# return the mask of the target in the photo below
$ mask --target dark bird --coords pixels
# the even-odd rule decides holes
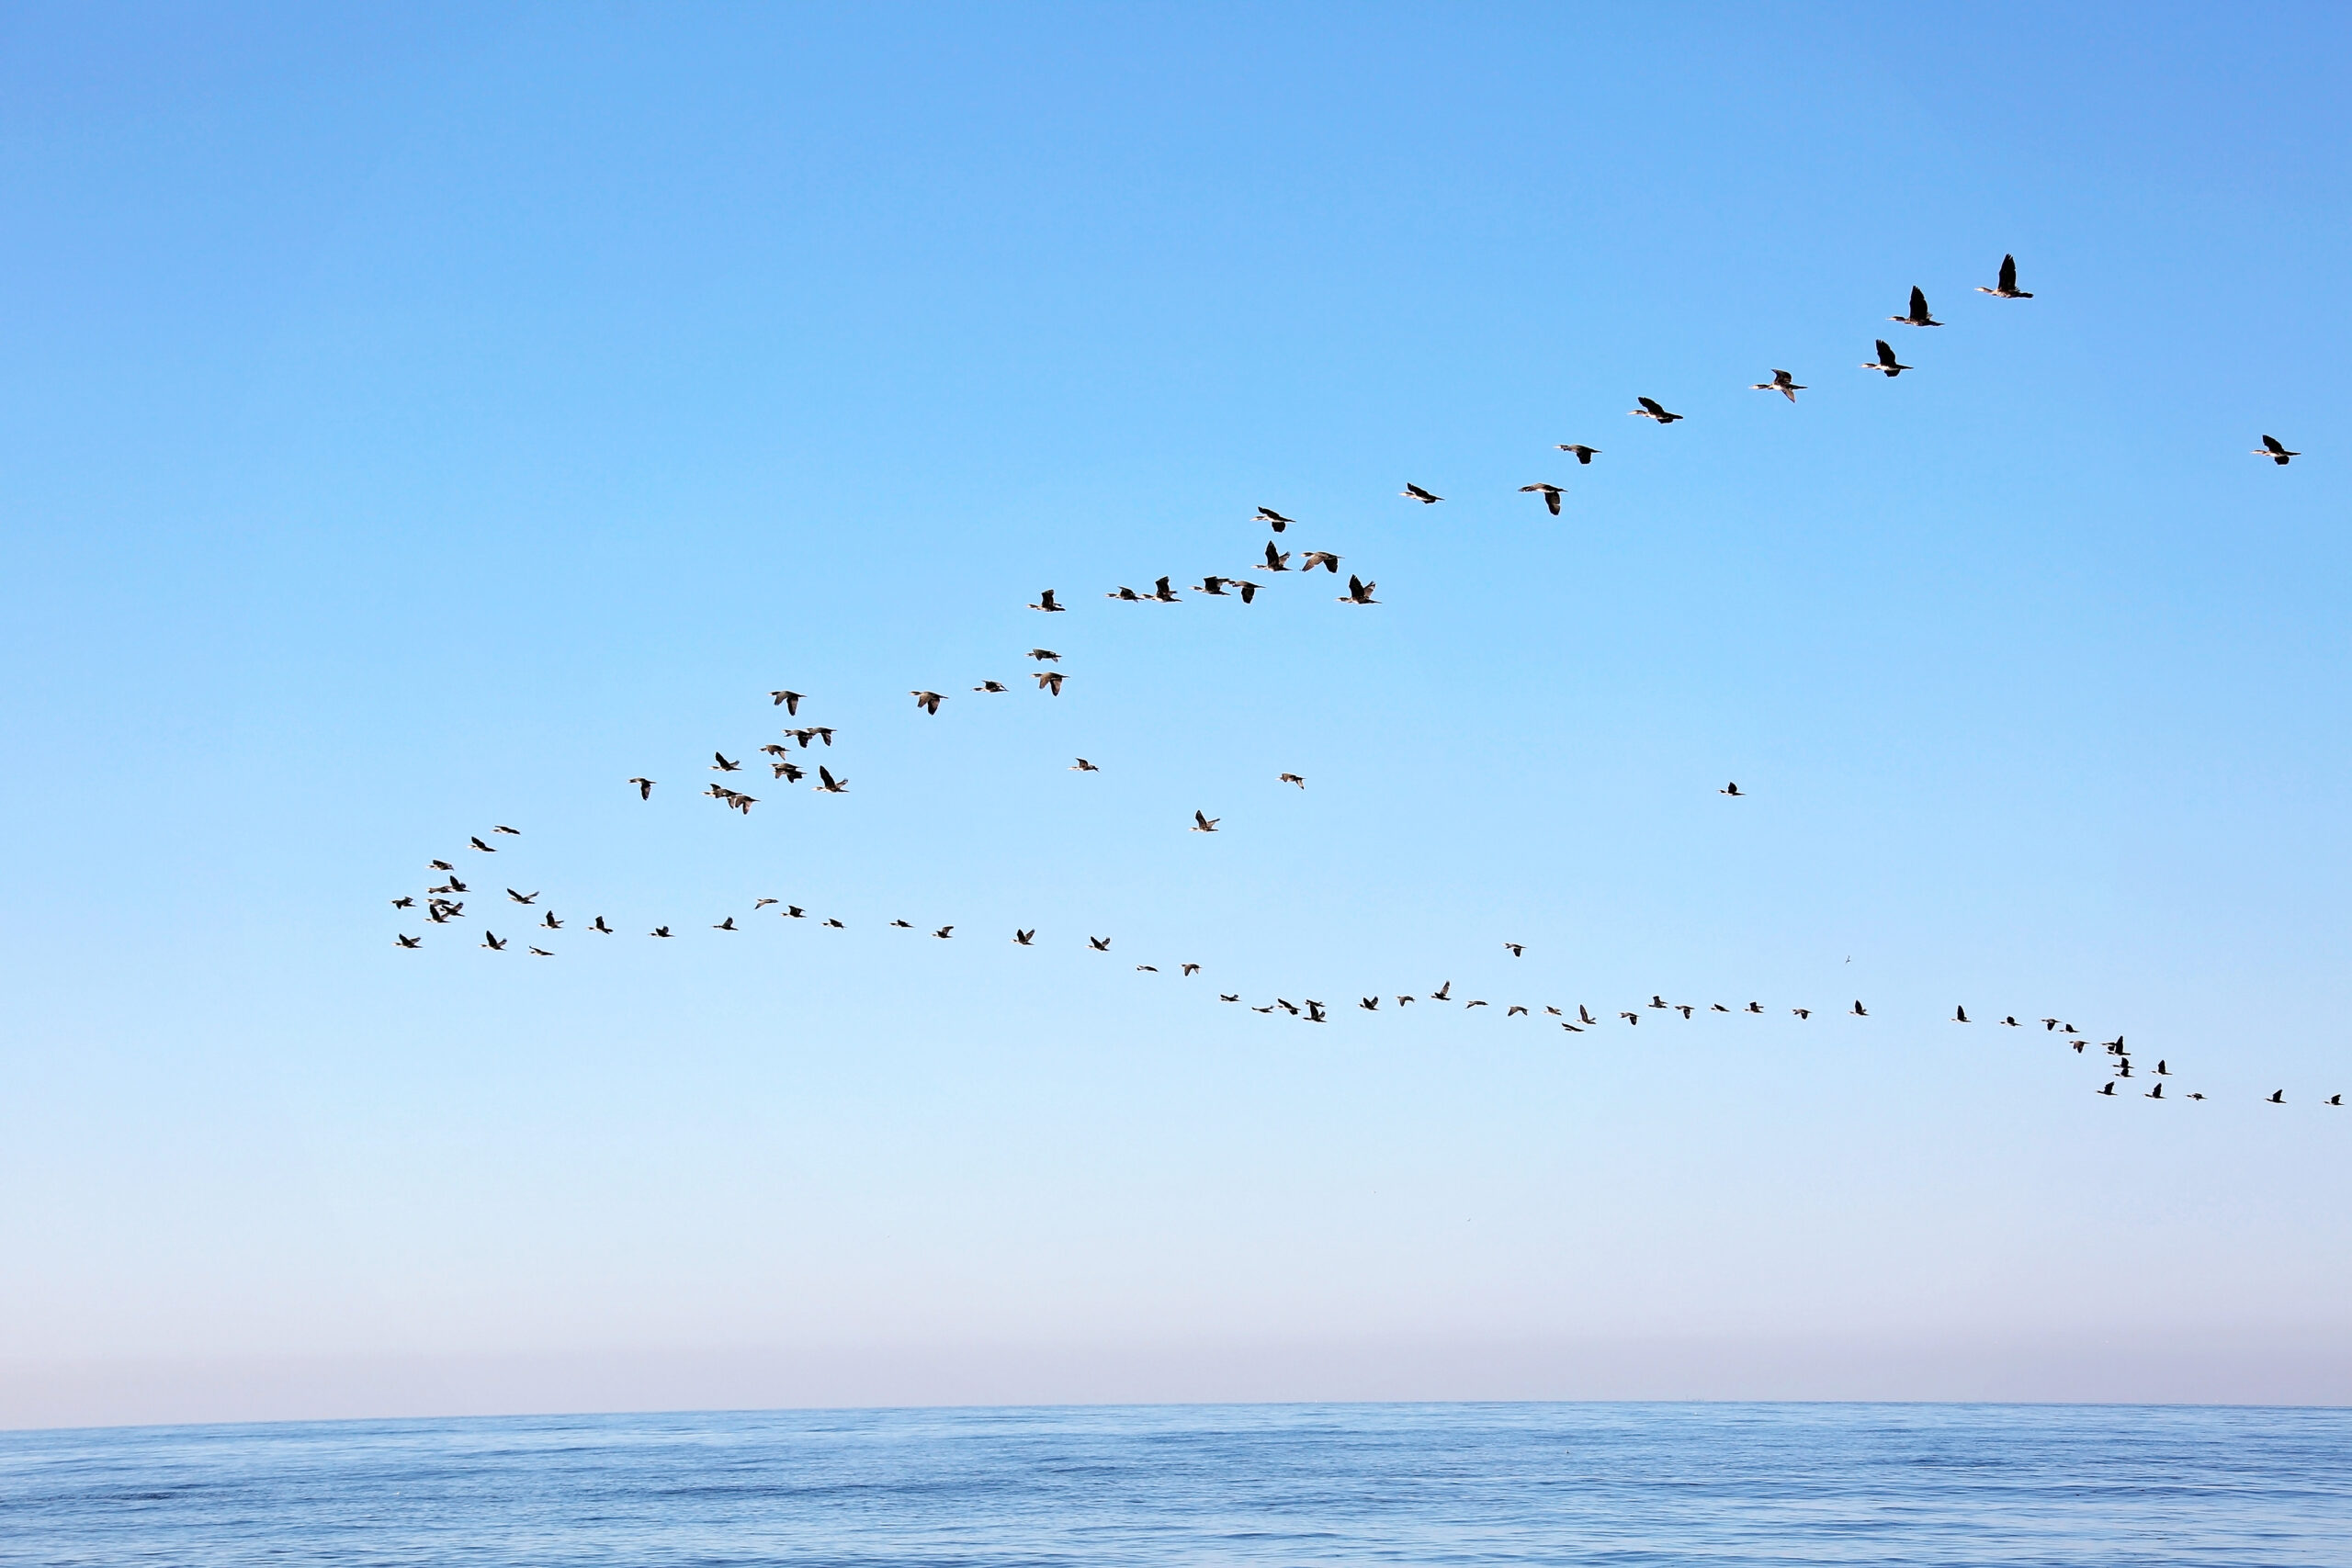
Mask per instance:
[[[823,927],[838,930],[846,930],[845,923],[835,918],[829,918],[822,922]]]
[[[946,699],[940,694],[922,690],[917,690],[910,693],[914,699],[917,706],[923,709],[928,713],[935,716],[942,702]]]
[[[1549,513],[1557,517],[1561,512],[1561,499],[1563,492],[1560,487],[1547,483],[1535,483],[1520,486],[1521,493],[1542,493]]]
[[[2185,1100],[2199,1101],[2204,1100],[2207,1097],[2202,1092],[2193,1092],[2185,1096]]]
[[[492,951],[504,951],[508,944],[506,941],[495,937],[494,933],[486,930],[484,939],[481,946]]]
[[[712,929],[719,931],[735,931],[740,929],[735,924],[730,914],[720,922],[715,924]]]
[[[1278,552],[1272,542],[1269,541],[1265,549],[1264,563],[1252,569],[1282,573],[1290,570],[1286,564],[1290,557],[1290,552]]]
[[[421,946],[420,939],[396,933],[396,945],[407,949],[415,949]]]
[[[557,917],[551,909],[545,912],[541,924],[544,929],[554,930],[561,930],[563,923]]]
[[[1523,1005],[1512,1004],[1507,1008],[1506,1017],[1521,1016],[1529,1016],[1529,1009]]]
[[[1376,604],[1378,601],[1371,597],[1377,582],[1362,581],[1351,573],[1349,583],[1349,592],[1336,601],[1344,604],[1365,605]]]
[[[1810,1014],[1810,1010],[1802,1008],[1792,1008],[1792,1014],[1802,1020],[1809,1020]]]
[[[1623,1019],[1632,1026],[1637,1026],[1639,1021],[1638,1013],[1629,1010],[1621,1010],[1619,1016]]]
[[[1065,673],[1057,671],[1039,671],[1033,673],[1039,688],[1055,696],[1059,695],[1066,679]]]
[[[1663,1010],[1670,1006],[1663,1001],[1662,995],[1654,994],[1647,1006],[1654,1010]]]
[[[1203,811],[1195,809],[1195,823],[1190,830],[1200,832],[1213,832],[1217,830],[1217,824],[1222,818],[1207,818]]]
[[[649,935],[656,938],[668,939],[672,937],[673,933],[665,924],[655,928]]]
[[[2267,434],[2261,437],[2263,446],[2250,454],[2269,457],[2278,466],[2289,466],[2291,458],[2302,454],[2285,448],[2278,439]]]
[[[1260,1007],[1255,1005],[1250,1010],[1258,1013],[1270,1015],[1275,1010],[1272,1005]]]
[[[1732,1010],[1719,1003],[1710,1005],[1709,1010],[1728,1013]]]
[[[449,863],[435,859],[428,863],[428,868],[435,871],[447,872],[454,870],[454,866]]]
[[[484,852],[496,852],[493,846],[489,845],[478,837],[469,837],[469,845],[476,850]]]
[[[1510,942],[1506,942],[1502,944],[1515,958],[1523,956],[1524,943]]]
[[[1278,782],[1294,784],[1303,790],[1306,786],[1303,776],[1288,773],[1278,773]]]
[[[1238,1003],[1240,999],[1238,994],[1221,994],[1217,997],[1220,1002],[1228,1003]]]
[[[432,923],[445,923],[454,916],[462,912],[454,908],[436,903],[428,908],[426,918]]]
[[[1853,1002],[1850,1011],[1850,1016],[1862,1017],[1868,1016],[1866,1009],[1858,999]]]
[[[543,956],[553,956],[551,953],[533,945],[526,945],[529,955]]]
[[[1578,1025],[1568,1023],[1564,1019],[1561,1022],[1561,1026],[1565,1031],[1574,1032],[1582,1032],[1583,1031]]]
[[[1215,575],[1210,575],[1204,578],[1196,591],[1211,596],[1225,596],[1227,584],[1236,581]]]
[[[1444,499],[1418,485],[1408,482],[1404,491],[1399,492],[1402,497],[1415,500],[1425,504],[1433,504]]]
[[[2154,1070],[2158,1076],[2169,1076],[2167,1064],[2165,1059],[2160,1059]]]
[[[1738,797],[1743,794],[1735,781],[1727,784],[1724,788],[1717,793],[1729,796]]]
[[[492,832],[513,836],[520,836],[519,830],[504,825],[498,825],[493,827]]]
[[[2275,1091],[2273,1095],[2267,1098],[2267,1103],[2283,1104],[2283,1089]]]
[[[2013,1015],[2004,1017],[2001,1022],[2004,1026],[2014,1027],[2021,1027]]]
[[[1772,372],[1772,379],[1765,383],[1751,384],[1751,389],[1770,390],[1779,391],[1792,403],[1796,400],[1796,393],[1806,389],[1804,385],[1794,383],[1791,373],[1784,369],[1774,368]]]
[[[1237,583],[1241,599],[1245,605],[1252,604],[1260,586],[1257,582],[1244,581]]]
[[[1874,362],[1864,362],[1860,367],[1880,372],[1891,379],[1905,371],[1914,368],[1898,361],[1891,346],[1885,339],[1875,340],[1877,357]]]
[[[772,705],[786,705],[788,716],[797,716],[797,704],[803,697],[803,694],[786,690],[771,691]]]
[[[1992,288],[1977,287],[1976,291],[2008,299],[2032,299],[2034,295],[2017,288],[2017,267],[2013,254],[2005,254],[1998,271],[1996,286]]]
[[[1293,520],[1266,506],[1261,505],[1256,508],[1256,516],[1251,520],[1265,523],[1273,532],[1281,533]]]
[[[1295,1005],[1283,998],[1277,997],[1276,1004],[1286,1010],[1294,1016],[1297,1016],[1300,1010]]]
[[[1148,964],[1138,964],[1135,966],[1136,972],[1158,974],[1157,966]]]
[[[1589,1025],[1598,1023],[1598,1020],[1589,1014],[1589,1010],[1580,1003],[1578,1009],[1578,1018],[1580,1022]]]
[[[1690,1020],[1694,1010],[1693,1005],[1688,1004],[1675,1004],[1675,1010],[1680,1012],[1686,1021]]]
[[[1057,662],[1061,656],[1054,650],[1040,649],[1033,649],[1025,655],[1031,660],[1045,662]]]
[[[891,928],[910,930],[914,929],[910,922],[906,921],[902,919],[895,919],[888,923]]]
[[[1336,574],[1341,556],[1326,551],[1311,550],[1305,553],[1301,571],[1310,571],[1319,565],[1325,568],[1329,573]]]
[[[1087,940],[1091,948],[1095,951],[1107,953],[1110,949],[1111,943],[1111,939],[1105,938],[1098,938],[1090,936]]]
[[[820,766],[819,773],[820,783],[813,787],[817,790],[827,793],[845,793],[847,788],[847,781],[845,777],[837,779],[825,768]]]
[[[1069,771],[1092,772],[1101,771],[1098,765],[1092,763],[1083,757],[1080,757],[1074,761]]]
[[[1040,600],[1027,606],[1035,610],[1050,613],[1060,613],[1068,608],[1057,602],[1055,591],[1049,588],[1041,592]]]
[[[993,694],[1002,694],[1010,689],[995,680],[987,680],[972,689],[976,692]]]
[[[1451,979],[1430,993],[1431,998],[1442,1001],[1450,1000]]]
[[[1180,964],[1182,976],[1188,977],[1197,975],[1202,967],[1201,964],[1186,962]]]
[[[1909,308],[1906,314],[1889,317],[1890,321],[1917,327],[1938,327],[1942,324],[1931,317],[1924,292],[1916,286],[1910,291]]]
[[[1360,997],[1359,1006],[1362,1010],[1374,1011],[1378,1010],[1379,1001],[1376,997]]]
[[[1640,407],[1628,412],[1633,416],[1650,419],[1661,424],[1669,424],[1685,417],[1667,411],[1656,400],[1645,396],[1636,398]]]
[[[807,919],[807,912],[803,908],[796,905],[786,904],[780,912],[780,918],[799,919]]]
[[[539,893],[536,890],[531,894],[526,895],[508,886],[505,891],[512,901],[518,904],[526,905],[534,903]]]
[[[806,736],[813,736],[829,748],[832,745],[835,730],[831,727],[810,727],[805,730],[797,732]],[[802,740],[802,747],[806,749],[806,739]]]
[[[1396,998],[1396,1005],[1400,1007],[1412,1004],[1417,998],[1411,995],[1399,995]]]
[[[615,934],[605,921],[605,918],[600,915],[595,917],[589,929],[600,934]]]
[[[1758,1002],[1751,1001],[1743,1010],[1751,1014],[1761,1014],[1764,1010]]]
[[[1972,1021],[1968,1017],[1965,1011],[1964,1006],[1956,1006],[1955,1015],[1952,1021],[1962,1023],[1968,1023]]]
[[[721,752],[714,751],[714,762],[709,770],[729,773],[740,770],[741,763],[738,761],[726,759]]]
[[[2112,1097],[2115,1093],[2115,1080],[2110,1080],[2101,1086],[2098,1093]]]
[[[1152,596],[1158,603],[1181,603],[1181,596],[1172,589],[1170,576],[1161,576],[1156,580],[1155,590]]]
[[[650,800],[650,791],[656,781],[644,777],[633,777],[626,782],[639,788],[641,800]]]
[[[1311,998],[1306,1000],[1307,1014],[1306,1021],[1314,1023],[1322,1023],[1328,1021],[1323,1004]]]
[[[2342,1093],[2338,1093],[2331,1096],[2322,1103],[2327,1106],[2341,1108],[2343,1100]]]
[[[937,929],[932,933],[935,939],[949,940],[952,936],[953,926],[949,925]]]
[[[807,776],[805,771],[793,762],[781,761],[771,763],[773,777],[787,782],[798,783]]]
[[[1108,593],[1104,596],[1130,603],[1147,603],[1147,596],[1139,594],[1130,588],[1123,585],[1114,592]]]
[[[2044,1022],[2046,1032],[2055,1031],[2060,1021],[2054,1018],[2044,1018],[2041,1021]]]
[[[1593,457],[1600,454],[1599,450],[1581,444],[1559,444],[1556,449],[1572,454],[1576,457],[1579,464],[1589,466]]]
[[[397,908],[410,908],[414,907],[414,900],[413,897],[404,896],[390,900],[391,906]]]
[[[1035,928],[1026,930],[1016,929],[1013,939],[1016,945],[1029,946],[1033,945]]]

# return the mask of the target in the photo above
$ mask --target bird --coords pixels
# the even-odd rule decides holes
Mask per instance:
[[[1796,392],[1807,389],[1804,385],[1794,383],[1791,373],[1784,369],[1774,368],[1772,372],[1772,379],[1765,383],[1751,384],[1751,389],[1780,391],[1792,404],[1796,400]]]
[[[1424,504],[1433,504],[1444,499],[1416,484],[1408,482],[1404,491],[1399,492],[1402,497],[1418,501]]]
[[[1204,576],[1198,587],[1197,592],[1212,596],[1225,596],[1227,584],[1236,581],[1216,575]]]
[[[838,930],[846,930],[845,924],[836,918],[829,918],[822,922],[823,927]]]
[[[2169,1076],[2167,1064],[2165,1059],[2160,1059],[2154,1070],[2158,1076]]]
[[[924,690],[917,690],[910,693],[914,699],[917,706],[935,716],[941,704],[945,698],[940,694]]]
[[[1161,576],[1156,580],[1155,589],[1152,598],[1160,603],[1181,603],[1181,595],[1172,590],[1170,576]]]
[[[1664,1010],[1669,1006],[1663,1001],[1662,996],[1655,993],[1646,1006],[1654,1010]]]
[[[1026,930],[1017,929],[1012,939],[1015,944],[1026,947],[1034,944],[1035,928]]]
[[[1758,1002],[1750,1001],[1743,1010],[1751,1014],[1761,1014],[1764,1010]]]
[[[2033,294],[2017,288],[2017,267],[2013,254],[2005,254],[1998,269],[1996,286],[1992,288],[1978,287],[1975,291],[2007,299],[2032,299]]]
[[[1272,1005],[1266,1006],[1254,1006],[1250,1010],[1258,1013],[1270,1015],[1274,1010]]]
[[[1583,1031],[1578,1025],[1573,1024],[1562,1020],[1561,1026],[1565,1031],[1572,1032],[1582,1032]]]
[[[1535,483],[1520,486],[1521,492],[1525,493],[1532,492],[1541,493],[1551,515],[1559,516],[1561,510],[1561,497],[1563,492],[1560,487],[1548,483]]]
[[[1297,1016],[1300,1010],[1286,999],[1277,997],[1276,1004],[1288,1011],[1294,1016]]]
[[[910,921],[906,921],[902,919],[895,919],[888,922],[890,928],[914,930]]]
[[[2276,438],[2267,434],[2261,436],[2263,446],[2250,454],[2268,457],[2278,466],[2289,466],[2291,458],[2302,454],[2287,448]]]
[[[1059,695],[1066,679],[1065,673],[1057,671],[1039,671],[1032,672],[1039,688],[1055,696]]]
[[[402,934],[396,933],[396,946],[406,949],[415,949],[421,946],[420,939]]]
[[[2040,1021],[2044,1023],[2046,1032],[2055,1031],[2060,1021],[2054,1018],[2044,1018]]]
[[[1092,763],[1088,760],[1082,757],[1078,757],[1069,771],[1093,772],[1101,771],[1098,765]]]
[[[1414,996],[1400,994],[1396,998],[1396,1005],[1400,1007],[1412,1004],[1417,999]]]
[[[1358,1006],[1361,1010],[1370,1011],[1377,1011],[1379,1007],[1379,999],[1375,997],[1364,997],[1360,998]]]
[[[740,929],[735,924],[730,914],[721,921],[715,924],[712,929],[719,931],[735,931]]]
[[[1261,585],[1253,581],[1243,581],[1237,584],[1241,599],[1245,605],[1252,604]]]
[[[630,778],[627,783],[639,787],[641,800],[650,800],[650,792],[656,781],[642,776]]]
[[[1312,550],[1306,552],[1300,570],[1310,571],[1319,565],[1325,568],[1329,573],[1336,574],[1341,557],[1327,551]]]
[[[1523,1005],[1512,1004],[1507,1008],[1506,1017],[1521,1016],[1529,1016],[1529,1009]]]
[[[1241,1000],[1238,994],[1228,994],[1220,993],[1217,999],[1223,1003],[1238,1003]]]
[[[1363,581],[1351,574],[1349,582],[1349,592],[1336,601],[1343,604],[1365,605],[1376,604],[1378,601],[1371,597],[1377,582]]]
[[[1719,1003],[1710,1004],[1709,1010],[1719,1012],[1728,1013],[1732,1010]]]
[[[526,944],[527,952],[530,955],[544,956],[554,956],[551,953],[533,945]]]
[[[480,852],[496,852],[495,848],[488,844],[478,837],[469,837],[469,840],[470,847]]]
[[[2342,1094],[2338,1093],[2331,1096],[2322,1103],[2326,1106],[2341,1108],[2343,1101]]]
[[[2268,1099],[2267,1102],[2276,1104],[2283,1104],[2283,1089],[2275,1091]]]
[[[1803,1008],[1792,1008],[1792,1013],[1802,1021],[1809,1019],[1811,1010]]]
[[[391,906],[397,908],[410,908],[414,907],[414,900],[413,897],[403,896],[390,900]]]
[[[1578,1021],[1586,1025],[1597,1024],[1600,1021],[1589,1014],[1589,1010],[1583,1004],[1579,1004],[1578,1010]]]
[[[944,940],[951,939],[952,935],[953,926],[949,925],[938,929],[931,933],[934,938]]]
[[[1057,602],[1055,591],[1049,588],[1041,592],[1040,600],[1029,605],[1030,609],[1049,613],[1059,613],[1065,611],[1067,607]]]
[[[447,872],[454,870],[454,866],[449,863],[436,859],[428,863],[428,868],[435,871]]]
[[[1666,411],[1656,400],[1645,396],[1637,398],[1638,409],[1629,412],[1629,415],[1650,419],[1663,425],[1681,420],[1684,416]]]
[[[507,941],[496,938],[494,933],[485,930],[484,939],[481,945],[492,951],[504,951],[508,944]]]
[[[806,777],[805,770],[789,761],[776,761],[772,764],[772,777],[788,782],[797,783]]]
[[[1280,773],[1278,776],[1278,782],[1293,784],[1303,790],[1306,786],[1306,782],[1303,776],[1289,773]]]
[[[1256,509],[1256,513],[1252,521],[1264,522],[1273,532],[1281,533],[1293,520],[1264,505],[1259,505]]]
[[[1862,1017],[1868,1017],[1867,1010],[1858,999],[1853,1002],[1850,1011],[1850,1016]]]
[[[1968,1017],[1965,1011],[1964,1006],[1956,1006],[1955,1015],[1952,1021],[1961,1023],[1968,1023],[1972,1021]]]
[[[845,777],[837,779],[825,768],[820,766],[819,773],[820,783],[813,789],[827,793],[846,793],[848,782]]]
[[[599,915],[593,921],[589,929],[600,934],[615,934],[612,929],[608,925],[603,916]]]
[[[1877,352],[1877,359],[1873,362],[1865,362],[1859,367],[1880,372],[1892,379],[1905,371],[1915,368],[1898,361],[1891,346],[1885,339],[1874,340]]]
[[[2202,1092],[2193,1092],[2185,1096],[2185,1100],[2201,1101],[2207,1098]]]
[[[721,752],[714,751],[715,760],[709,771],[730,772],[739,771],[741,765],[740,761],[726,759]]]
[[[1321,1003],[1310,998],[1306,1002],[1307,1012],[1306,1022],[1320,1023],[1328,1021]]]
[[[1600,449],[1592,448],[1582,444],[1557,444],[1556,449],[1575,455],[1580,466],[1589,466],[1592,457],[1600,455]]]
[[[1190,830],[1199,832],[1213,832],[1217,830],[1217,825],[1221,818],[1209,818],[1200,810],[1194,812],[1195,823]]]
[[[2113,1079],[2102,1085],[2097,1092],[2102,1095],[2112,1097],[2115,1093],[2115,1084]]]
[[[2003,1025],[2010,1027],[2021,1027],[2016,1018],[2012,1016],[2005,1016],[2001,1021]]]
[[[1138,964],[1135,966],[1136,972],[1155,974],[1159,972],[1157,966],[1149,964]]]
[[[537,891],[526,895],[509,887],[505,891],[512,901],[521,905],[531,905],[539,895]]]
[[[1123,585],[1104,596],[1130,603],[1146,603],[1147,596],[1139,594],[1130,588]]]
[[[1915,285],[1910,291],[1909,308],[1906,314],[1889,317],[1890,321],[1917,327],[1939,327],[1942,324],[1931,317],[1924,292]]]
[[[1430,993],[1431,998],[1442,1001],[1450,999],[1451,980],[1450,979]]]
[[[1686,1021],[1690,1020],[1694,1010],[1693,1005],[1688,1004],[1675,1004],[1675,1010],[1681,1013]]]
[[[520,836],[520,831],[509,826],[502,825],[495,825],[492,830],[496,833],[513,836]]]
[[[657,926],[650,934],[652,938],[670,939],[673,935],[669,927],[665,925]]]
[[[804,908],[787,903],[780,912],[780,918],[799,919],[807,919],[807,913]]]
[[[1502,945],[1516,958],[1523,956],[1524,943],[1506,941]]]
[[[797,704],[803,697],[803,694],[786,690],[778,690],[770,692],[773,705],[786,705],[788,716],[797,716]]]
[[[1056,651],[1040,648],[1034,648],[1024,656],[1032,660],[1043,662],[1057,662],[1061,656]]]
[[[1090,936],[1087,940],[1090,946],[1093,951],[1108,953],[1111,946],[1111,938],[1100,938]]]
[[[1180,964],[1181,973],[1183,976],[1188,977],[1197,975],[1202,966],[1199,963],[1184,962]]]
[[[551,909],[544,913],[543,919],[541,923],[544,929],[554,930],[561,930],[563,923]]]
[[[1737,797],[1741,796],[1743,793],[1735,781],[1729,783],[1716,793],[1729,796]]]
[[[813,737],[819,739],[829,748],[833,744],[834,728],[828,727],[811,727],[804,730],[796,732],[805,737]],[[801,744],[805,750],[808,741],[803,738]]]
[[[972,689],[976,692],[1000,694],[1006,693],[1010,689],[995,680],[988,680]]]
[[[1266,546],[1263,564],[1252,569],[1274,572],[1283,572],[1290,570],[1286,564],[1290,557],[1290,552],[1278,552],[1272,542],[1269,541]]]
[[[1630,1010],[1621,1010],[1619,1016],[1627,1021],[1630,1026],[1637,1026],[1639,1021],[1639,1014]]]

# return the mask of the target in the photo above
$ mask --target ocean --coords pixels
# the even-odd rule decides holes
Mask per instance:
[[[11,1565],[554,1565],[1431,1564],[2244,1564],[2250,1568],[2352,1564],[2352,1412],[2332,1409],[1855,1404],[1485,1404],[831,1411],[404,1420],[0,1433],[0,1561]]]

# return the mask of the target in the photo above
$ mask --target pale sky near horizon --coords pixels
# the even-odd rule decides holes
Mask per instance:
[[[0,6],[0,556],[10,597],[0,1108],[0,1419],[123,1418],[122,1368],[281,1366],[296,1415],[368,1409],[368,1358],[896,1356],[888,1398],[959,1397],[974,1358],[1034,1367],[1082,1345],[1103,1381],[982,1379],[995,1398],[1115,1392],[1122,1353],[1182,1398],[1187,1347],[1432,1347],[1423,1393],[1510,1393],[1509,1347],[1675,1344],[1695,1395],[1740,1344],[1896,1346],[1871,1393],[1933,1387],[1938,1345],[2211,1348],[2211,1397],[2348,1399],[2352,1233],[2346,970],[2346,98],[2351,22],[2332,7],[1820,7],[1770,13],[1528,7],[179,7]],[[1299,518],[1283,547],[1340,551],[1341,575],[1275,581],[1256,604],[1110,604],[1105,590],[1250,566],[1261,502]],[[775,686],[806,691],[848,796],[746,775],[747,818],[694,793],[782,724]],[[2206,1103],[2102,1102],[2097,1063],[1954,1004],[2121,1033]],[[1770,1010],[1567,1033],[1503,1004],[1634,1007],[1652,994]],[[397,953],[392,909],[442,854],[474,886],[466,921]],[[1216,990],[1340,1003],[1322,1030],[1216,1003]],[[533,959],[510,883],[572,922]],[[1452,981],[1486,1010],[1351,1004]],[[1023,649],[1061,650],[1064,696],[1031,691]],[[1917,369],[1891,382],[1859,368],[1882,335]],[[1983,297],[2007,251],[2033,300]],[[1781,366],[1809,388],[1795,405],[1748,389]],[[1944,327],[1890,324],[1918,284]],[[2283,469],[2248,455],[2267,431],[2306,454]],[[1667,429],[1625,415],[1642,394],[1689,416]],[[763,895],[850,923],[781,922]],[[1357,570],[1382,603],[1331,603]],[[1557,521],[1521,484],[1565,486]]]

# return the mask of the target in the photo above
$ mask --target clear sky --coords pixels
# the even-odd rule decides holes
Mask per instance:
[[[0,579],[7,592],[0,1133],[0,1422],[836,1400],[1634,1393],[2352,1398],[2352,1122],[2347,983],[2346,240],[2352,24],[2337,7],[1295,7],[15,6],[0,11]],[[774,739],[783,685],[838,730],[845,797],[754,780],[748,818],[699,797],[709,755]],[[1106,589],[1247,567],[1263,502],[1345,564],[1253,604],[1109,604]],[[2032,1031],[1948,1023],[1954,1004],[2121,1033],[2204,1104],[2099,1100],[2100,1067]],[[1567,1033],[1501,1004],[1633,1007],[1651,996],[1769,1010]],[[436,854],[474,885],[467,918],[408,953],[390,942]],[[492,899],[511,884],[573,922],[538,960]],[[1216,1003],[1215,990],[1348,1003],[1321,1029]],[[1351,1005],[1447,981],[1493,1009]],[[1029,689],[1023,649],[1062,652],[1063,697]],[[843,932],[749,911],[765,895],[845,919]],[[1857,368],[1883,334],[1917,369],[1892,382]],[[1980,296],[2012,251],[2033,300]],[[1781,366],[1811,388],[1795,405],[1747,389]],[[1351,570],[1378,581],[1377,608],[1332,604]],[[1918,284],[1944,328],[1889,324]],[[2266,431],[2307,454],[2285,469],[2247,455]],[[1689,416],[1668,429],[1625,416],[1641,394]],[[1557,521],[1519,485],[1566,486]]]

